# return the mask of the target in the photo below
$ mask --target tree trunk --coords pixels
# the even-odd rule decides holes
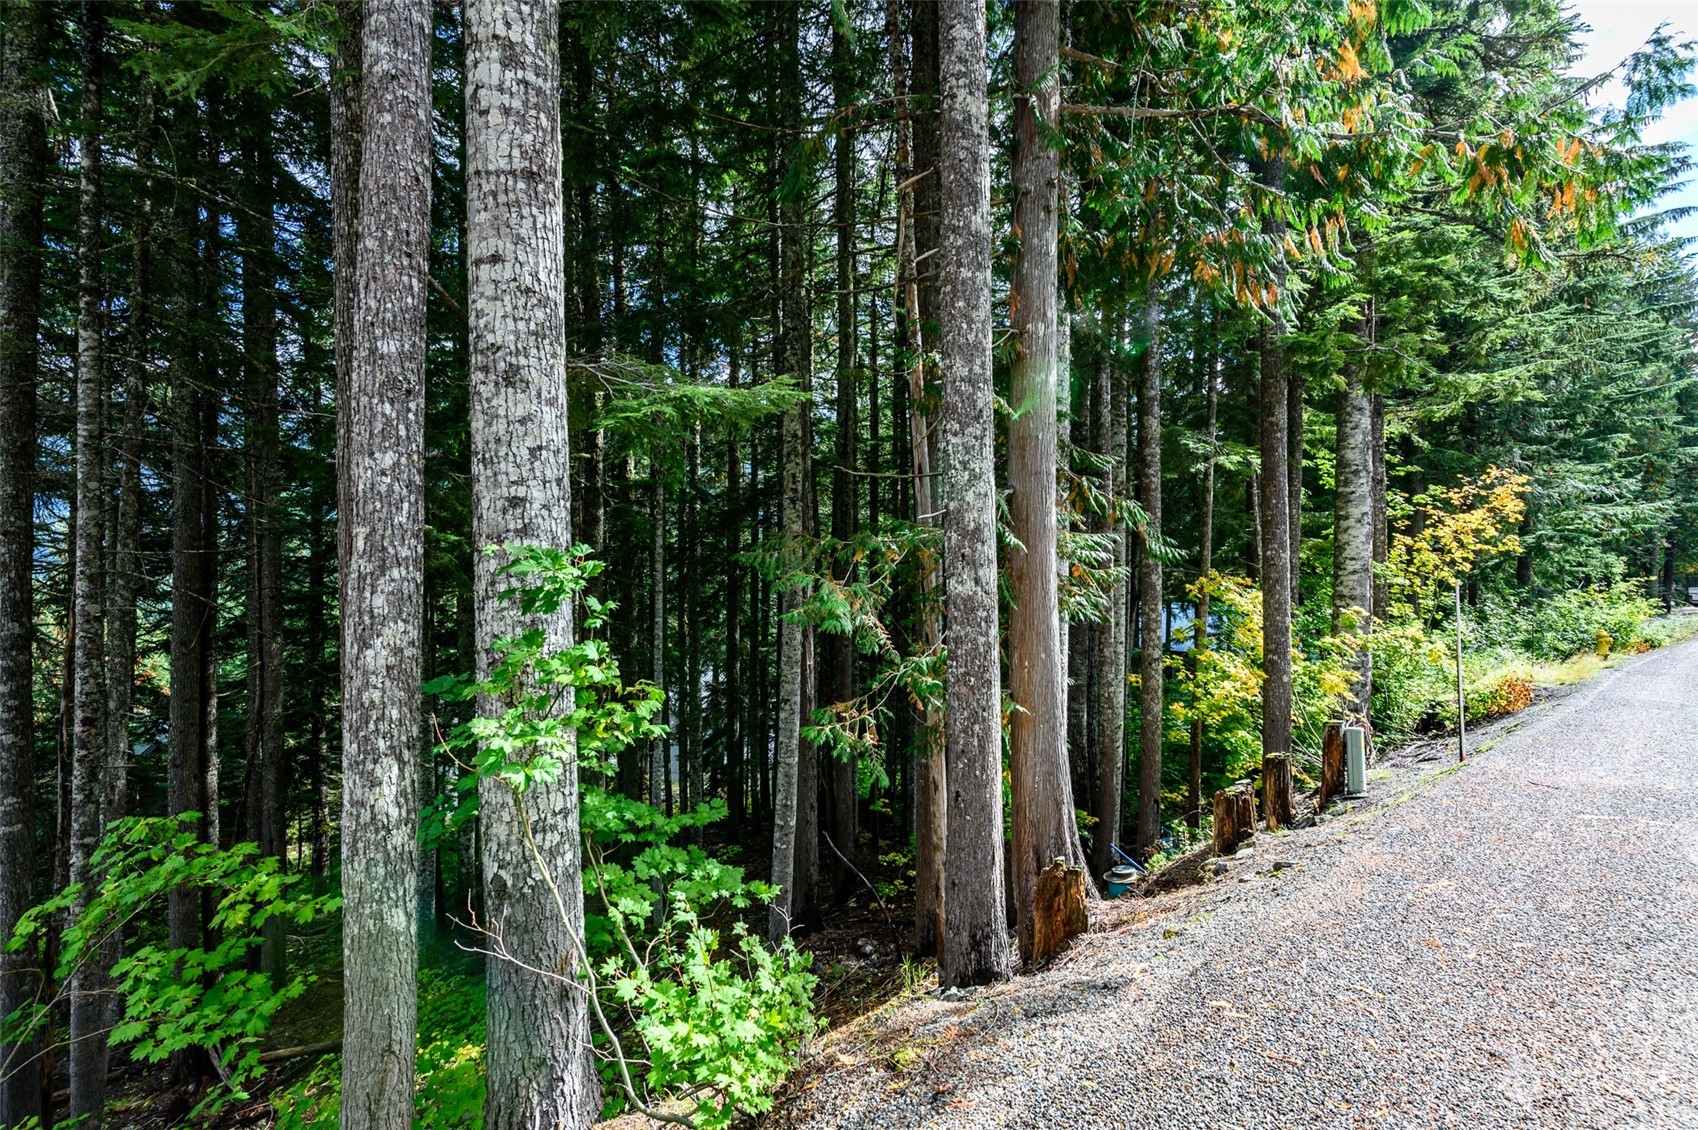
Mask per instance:
[[[701,435],[699,422],[694,425],[686,445],[686,477],[680,539],[686,555],[679,588],[682,601],[679,617],[683,641],[683,669],[679,684],[681,718],[680,811],[691,812],[703,799],[703,771],[705,760],[702,744],[702,670],[700,622],[705,610],[700,600],[703,582],[700,537],[700,469]],[[701,844],[702,829],[698,825],[687,833],[692,843]]]
[[[5,28],[0,66],[0,859],[0,937],[10,937],[20,916],[35,903],[36,780],[32,668],[34,527],[38,345],[46,161],[45,110],[49,103],[45,80],[47,8],[30,0],[11,0],[0,7]],[[32,1040],[19,1044],[0,1044],[0,1058],[20,1069],[0,1073],[0,1125],[15,1126],[42,1115],[42,1072],[32,1061],[41,1045]],[[42,954],[35,946],[12,951],[0,945],[0,1017],[10,1013],[36,996]]]
[[[775,942],[794,928],[811,922],[817,913],[818,864],[817,777],[813,748],[801,736],[813,695],[811,630],[799,620],[804,594],[799,587],[785,590],[782,601],[774,827],[774,885],[781,888],[769,914],[769,935]],[[803,391],[812,389],[811,319],[806,288],[808,245],[806,206],[798,190],[784,193],[779,202],[779,320],[778,365]],[[812,536],[813,518],[808,402],[804,400],[786,411],[783,423],[782,466],[782,522],[785,541],[799,542]],[[798,9],[787,5],[779,11],[777,51],[781,53],[778,99],[779,119],[788,127],[802,121],[801,32]],[[794,184],[797,169],[786,179]]]
[[[792,926],[807,931],[817,930],[822,924],[821,902],[820,845],[821,832],[820,813],[821,780],[818,747],[804,739],[799,744],[797,784],[797,811],[795,841],[795,893],[791,905]],[[801,645],[802,658],[800,719],[810,722],[817,703],[818,670],[815,632],[809,627],[803,630]],[[810,504],[806,509],[811,516],[815,510]]]
[[[1078,809],[1095,812],[1095,704],[1094,659],[1100,625],[1090,620],[1067,624],[1066,633],[1068,672],[1067,698],[1069,762],[1075,802]],[[1100,375],[1100,365],[1091,365],[1080,371],[1076,395],[1070,387],[1068,429],[1069,448],[1092,448],[1095,444],[1095,382]],[[1063,337],[1068,349],[1068,367],[1071,368],[1071,320],[1065,317],[1062,324],[1069,330]]]
[[[1166,604],[1164,599],[1162,563],[1149,544],[1162,533],[1162,498],[1160,308],[1160,285],[1152,279],[1146,293],[1145,315],[1148,343],[1143,361],[1138,402],[1139,421],[1140,493],[1148,518],[1143,534],[1143,551],[1139,556],[1140,618],[1140,744],[1137,809],[1134,836],[1134,848],[1142,854],[1153,850],[1161,834],[1161,794],[1164,729],[1164,635]]]
[[[323,487],[315,480],[308,523],[307,600],[306,605],[309,627],[307,634],[308,666],[305,673],[311,684],[308,700],[312,715],[305,751],[310,810],[306,838],[311,842],[310,873],[316,880],[328,874],[330,827],[326,790],[326,764],[330,757],[329,727],[332,673],[327,655],[331,618],[327,576],[329,570],[322,536],[332,503],[322,495]],[[318,391],[315,387],[314,404],[318,404]]]
[[[1370,496],[1372,532],[1372,557],[1375,568],[1369,612],[1377,620],[1383,620],[1389,610],[1389,582],[1378,569],[1389,561],[1389,529],[1387,507],[1387,482],[1385,428],[1385,401],[1382,393],[1374,393],[1369,395],[1370,415]],[[1370,320],[1377,317],[1372,299],[1370,301]]]
[[[283,716],[283,610],[281,540],[279,531],[280,451],[277,351],[277,311],[274,208],[275,160],[269,130],[268,105],[260,101],[244,157],[247,206],[238,216],[238,233],[242,249],[243,356],[247,371],[247,431],[246,442],[249,540],[247,625],[249,638],[246,813],[249,826],[243,834],[256,841],[262,854],[282,860],[286,845],[287,770]],[[264,924],[260,967],[280,988],[287,972],[284,921],[277,917]]]
[[[928,265],[922,275],[918,257],[937,248],[937,132],[938,126],[937,5],[926,3],[912,6],[911,98],[908,102],[913,156],[911,170],[898,181],[911,186],[899,195],[898,260],[900,295],[910,340],[911,362],[903,388],[906,399],[915,520],[923,526],[938,526],[934,451],[936,440],[931,413],[925,357],[937,351],[936,266]],[[943,718],[934,703],[922,705],[921,732],[916,743],[913,776],[916,892],[914,944],[919,954],[937,954],[942,928],[947,809],[946,762],[942,747]],[[942,645],[936,562],[924,561],[918,587],[919,615],[916,644],[922,654],[935,655]]]
[[[219,709],[217,635],[219,611],[219,505],[221,491],[216,479],[215,454],[221,450],[219,426],[224,399],[215,393],[203,396],[200,406],[200,442],[205,480],[202,492],[200,553],[202,558],[202,590],[197,599],[206,612],[199,620],[201,664],[199,698],[201,719],[199,758],[196,770],[200,777],[200,789],[205,805],[202,831],[205,843],[222,846],[222,825],[218,713]],[[202,244],[207,250],[207,268],[202,277],[208,288],[201,298],[201,310],[214,309],[220,250],[217,235],[220,220],[209,209]],[[202,356],[197,376],[203,388],[212,388],[218,369],[216,352],[209,348]],[[202,890],[200,915],[203,927],[210,921],[214,908],[210,893]]]
[[[1038,874],[1059,858],[1082,875],[1085,862],[1076,824],[1066,744],[1065,663],[1057,585],[1057,525],[1058,269],[1057,265],[1059,154],[1049,139],[1059,119],[1059,0],[1021,0],[1015,10],[1015,145],[1012,170],[1015,197],[1014,226],[1020,241],[1010,304],[1019,341],[1011,372],[1011,400],[1015,408],[1008,433],[1009,507],[1014,537],[1025,550],[1011,553],[1013,603],[1008,642],[1011,697],[1016,705],[1010,731],[1015,921],[1020,951],[1028,966],[1044,956],[1036,939]]]
[[[102,312],[102,64],[104,15],[98,3],[84,3],[81,15],[81,134],[79,140],[78,272],[76,338],[74,555],[73,560],[73,723],[69,879],[82,887],[72,909],[73,920],[86,909],[97,882],[91,859],[99,843],[105,795],[101,774],[106,748],[102,711],[105,705],[102,578],[105,491],[103,407],[105,393]],[[102,1126],[106,1091],[109,976],[98,958],[84,963],[71,978],[68,1117],[94,1130]]]
[[[747,733],[742,706],[747,684],[742,679],[744,663],[743,602],[743,569],[731,568],[726,579],[724,680],[727,736],[726,792],[728,809],[726,832],[730,840],[740,843],[747,814],[747,793],[744,776],[747,760]],[[742,460],[735,430],[726,439],[726,556],[734,562],[742,552],[743,513]],[[741,344],[733,340],[729,348],[728,383],[733,390],[740,386],[741,366]]]
[[[417,749],[419,737],[422,612],[424,370],[431,175],[431,8],[409,0],[365,0],[363,16],[362,130],[352,355],[346,399],[339,403],[346,446],[338,515],[345,528],[341,607],[343,611],[343,840],[345,1035],[341,1124],[344,1130],[408,1130],[413,1117],[416,998]]]
[[[137,652],[137,604],[142,588],[141,528],[142,490],[141,464],[149,387],[149,365],[154,313],[152,196],[156,182],[151,175],[155,121],[155,96],[152,81],[143,79],[134,163],[144,176],[134,219],[131,280],[122,433],[116,460],[117,486],[111,552],[107,570],[107,631],[105,747],[102,828],[127,815],[132,714]],[[100,963],[108,970],[121,958],[124,946],[120,931],[107,940]],[[118,1023],[122,1003],[115,993],[109,997],[107,1024]]]
[[[1291,745],[1292,675],[1291,642],[1291,567],[1289,459],[1289,383],[1285,355],[1285,323],[1276,310],[1260,331],[1259,346],[1261,369],[1260,410],[1260,448],[1261,578],[1264,629],[1263,738],[1263,754],[1289,754]],[[1283,166],[1272,161],[1260,170],[1265,182],[1277,190],[1283,183]],[[1275,285],[1284,290],[1284,271],[1276,271]],[[1276,237],[1284,225],[1269,219]]]
[[[350,402],[355,335],[355,276],[358,259],[362,142],[363,0],[334,0],[338,32],[335,55],[330,68],[330,166],[332,222],[333,348],[336,383],[336,474],[338,485],[348,479],[350,413],[340,410]],[[337,521],[338,560],[347,560],[350,553],[348,523]]]
[[[175,225],[179,241],[181,289],[174,326],[170,403],[172,475],[171,526],[172,577],[170,650],[169,745],[167,812],[174,817],[191,811],[203,814],[196,828],[204,841],[216,799],[206,792],[208,645],[215,635],[213,546],[207,543],[207,512],[215,508],[209,478],[206,419],[212,394],[201,386],[208,368],[194,310],[206,294],[215,271],[214,248],[207,246],[196,200],[186,192],[178,192]],[[168,944],[175,949],[201,945],[202,921],[199,890],[178,885],[168,895]],[[185,115],[176,142],[188,153],[195,154],[201,116],[192,112]],[[173,1057],[173,1073],[181,1080],[201,1066],[186,1052]]]
[[[1288,373],[1288,488],[1289,492],[1288,515],[1290,586],[1290,599],[1294,607],[1301,604],[1302,597],[1300,585],[1301,569],[1300,553],[1303,486],[1303,410],[1305,382],[1302,372],[1294,369]]]
[[[857,493],[853,474],[857,458],[858,421],[856,380],[857,346],[855,295],[853,148],[855,134],[844,129],[834,142],[834,199],[833,222],[836,229],[836,470],[832,480],[832,538],[842,547],[856,534]],[[854,859],[858,819],[858,767],[853,752],[830,756],[829,775],[831,801],[829,835],[843,858],[831,853],[832,901],[842,904],[859,885],[845,859]],[[849,702],[854,696],[855,647],[851,634],[830,632],[824,639],[824,696],[827,706]],[[850,112],[854,98],[849,39],[840,26],[832,33],[833,96],[840,119]],[[852,558],[841,549],[836,559],[845,584],[853,579]]]
[[[663,473],[658,444],[651,446],[649,461],[651,534],[650,557],[650,680],[663,691],[666,685],[666,601],[665,588],[666,570],[665,543],[666,515]],[[648,781],[648,804],[662,812],[670,789],[669,750],[672,733],[669,729],[651,741]],[[664,727],[668,706],[664,704],[656,721]]]
[[[796,618],[803,595],[796,589],[787,589],[783,595],[779,635],[778,720],[775,779],[773,789],[773,849],[772,882],[778,893],[769,907],[769,939],[774,946],[791,933],[797,876],[796,864],[800,781],[799,774],[800,727],[802,723],[804,673],[803,650],[804,627]],[[782,498],[784,538],[800,539],[803,535],[803,477],[805,464],[803,410],[799,405],[786,410],[783,423]]]
[[[1206,453],[1202,485],[1202,504],[1200,517],[1199,584],[1203,586],[1196,605],[1190,664],[1194,677],[1201,654],[1209,647],[1210,596],[1207,587],[1212,571],[1217,431],[1220,375],[1220,358],[1217,345],[1212,350],[1204,367],[1206,413],[1205,434]],[[1200,827],[1202,811],[1203,725],[1201,716],[1193,718],[1190,730],[1190,746],[1188,823],[1194,830]]]
[[[1364,389],[1364,364],[1354,363],[1345,367],[1345,386],[1339,393],[1336,422],[1333,600],[1331,614],[1332,631],[1364,638],[1370,628],[1373,612],[1373,527],[1375,510],[1372,500],[1372,405]],[[1354,656],[1355,681],[1346,696],[1344,709],[1347,725],[1365,725],[1371,694],[1371,656],[1364,645]],[[1368,330],[1365,318],[1359,328],[1358,338],[1366,345]]]
[[[1096,629],[1095,698],[1097,792],[1093,868],[1099,876],[1116,864],[1114,846],[1120,841],[1126,754],[1125,718],[1127,627],[1127,581],[1120,575],[1109,587],[1106,618]],[[1096,380],[1096,412],[1101,452],[1110,460],[1105,491],[1117,506],[1126,495],[1126,468],[1128,377],[1116,350],[1105,350],[1106,356]],[[1099,527],[1112,543],[1112,567],[1122,571],[1128,563],[1127,535],[1118,518],[1110,515]],[[1122,335],[1122,315],[1114,315],[1116,340]]]
[[[951,987],[1005,980],[1010,971],[1004,897],[1001,777],[1001,707],[990,297],[991,258],[989,149],[984,6],[976,0],[944,0],[939,4],[941,233],[940,238],[940,314],[944,379],[942,419],[945,474],[944,562],[948,588],[946,757],[948,787],[944,889],[944,928],[939,963],[939,983]]]
[[[362,0],[335,0],[334,10],[338,26],[330,72],[330,189],[332,218],[333,356],[335,375],[335,458],[337,501],[341,498],[341,485],[349,480],[350,413],[341,409],[351,402],[355,329],[354,318],[358,248],[363,115],[362,110],[363,29]],[[314,875],[327,875],[331,842],[324,761],[329,751],[321,748],[314,764],[313,790],[315,818],[313,861]],[[346,521],[336,521],[337,561],[347,561],[351,554],[351,528]],[[337,662],[345,652],[342,616],[338,616]],[[335,502],[326,499],[325,511]],[[329,603],[327,594],[319,599]]]
[[[513,544],[560,548],[572,546],[567,386],[565,379],[565,293],[557,8],[543,0],[472,0],[466,6],[467,238],[474,573],[479,678],[485,678],[497,660],[495,641],[535,628],[545,632],[549,651],[572,644],[575,611],[569,602],[548,617],[527,617],[499,594],[512,583],[498,572],[506,557],[488,549]],[[480,787],[484,877],[489,921],[500,924],[500,948],[509,959],[489,963],[487,1078],[484,1122],[492,1130],[588,1126],[601,1107],[584,990],[549,976],[547,970],[578,972],[582,954],[583,906],[576,760],[568,754],[557,779],[517,795],[501,780],[485,779]],[[494,717],[504,704],[483,700],[479,714]]]

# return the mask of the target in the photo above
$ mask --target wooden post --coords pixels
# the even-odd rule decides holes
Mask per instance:
[[[1463,674],[1463,630],[1461,584],[1458,578],[1455,587],[1456,646],[1456,659],[1455,666],[1458,713],[1458,762],[1462,763],[1466,761],[1466,701]]]
[[[1035,891],[1033,943],[1027,966],[1034,966],[1048,958],[1070,937],[1085,932],[1088,927],[1086,904],[1086,876],[1083,867],[1069,867],[1064,860],[1059,858],[1038,874]]]
[[[1286,753],[1266,754],[1263,759],[1263,811],[1269,832],[1292,823],[1292,776],[1290,755]]]
[[[1320,791],[1316,809],[1324,808],[1330,799],[1341,791],[1344,763],[1343,722],[1328,722],[1324,730]]]

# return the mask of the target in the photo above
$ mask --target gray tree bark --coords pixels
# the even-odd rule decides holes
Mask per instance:
[[[87,908],[96,880],[91,858],[99,843],[105,796],[102,775],[106,746],[103,713],[105,701],[103,577],[105,484],[104,405],[105,393],[102,313],[102,63],[104,15],[97,3],[83,3],[81,14],[81,106],[80,110],[76,389],[75,396],[75,492],[73,582],[73,711],[69,879],[81,887],[72,909],[73,918]],[[102,1126],[108,1053],[107,1029],[109,979],[98,958],[84,963],[71,978],[68,1117],[94,1130]]]
[[[658,443],[651,446],[649,457],[651,542],[650,547],[650,678],[654,685],[664,691],[666,684],[666,563],[665,550],[666,512],[663,468]],[[670,768],[668,757],[671,735],[669,731],[653,739],[650,745],[648,783],[648,802],[652,808],[663,811],[669,784]],[[656,721],[665,727],[667,708],[664,704]]]
[[[1373,563],[1376,568],[1389,562],[1389,523],[1387,510],[1388,494],[1385,429],[1385,397],[1380,392],[1369,395],[1370,411],[1370,502],[1372,509],[1372,547]],[[1389,610],[1389,581],[1376,571],[1372,584],[1372,603],[1369,611],[1377,619],[1383,619]],[[1371,299],[1369,319],[1376,317]]]
[[[1286,326],[1282,315],[1273,310],[1259,333],[1260,373],[1260,483],[1261,547],[1260,575],[1264,620],[1263,754],[1290,754],[1292,725],[1291,592],[1292,575],[1290,521],[1289,382],[1285,351]],[[1277,190],[1284,182],[1284,170],[1280,163],[1272,160],[1259,171],[1265,182]],[[1283,269],[1276,271],[1275,285],[1283,292],[1285,280]],[[1283,229],[1281,222],[1268,220],[1276,237]]]
[[[330,184],[332,234],[334,402],[339,406],[350,402],[354,332],[354,284],[358,250],[361,135],[362,18],[360,0],[332,0],[337,27],[330,67]],[[327,871],[330,846],[330,821],[326,796],[325,767],[329,743],[327,739],[314,749],[310,768],[313,799],[313,875],[322,877]],[[348,478],[348,413],[335,412],[336,490]],[[348,559],[349,531],[347,523],[336,522],[337,561]],[[321,579],[326,569],[316,548],[309,569]],[[339,619],[337,655],[341,655],[341,624]],[[327,501],[323,511],[327,515],[334,502]]]
[[[743,639],[743,571],[734,568],[728,575],[726,597],[724,683],[727,737],[726,791],[728,804],[727,835],[733,842],[741,842],[743,823],[747,816],[749,790],[745,787],[745,767],[749,759],[743,708],[746,685],[741,676],[747,659]],[[735,430],[726,437],[726,552],[733,560],[741,553],[743,525],[742,459]],[[729,346],[728,383],[732,389],[740,387],[741,365],[741,343],[733,339]]]
[[[1077,829],[1066,745],[1065,652],[1058,596],[1057,525],[1058,273],[1057,252],[1060,155],[1050,139],[1059,122],[1059,0],[1020,0],[1015,9],[1014,74],[1015,92],[1014,227],[1020,241],[1010,304],[1019,341],[1011,372],[1013,415],[1008,432],[1009,508],[1014,537],[1023,548],[1011,553],[1013,600],[1008,642],[1011,697],[1018,708],[1012,715],[1010,739],[1015,920],[1021,955],[1031,961],[1037,874],[1058,857],[1081,868],[1085,863]]]
[[[1072,313],[1058,274],[1057,285],[1056,355],[1057,360],[1056,391],[1058,422],[1058,470],[1071,471],[1070,453],[1073,442],[1072,363]],[[1063,732],[1063,750],[1075,812],[1084,799],[1076,790],[1076,760],[1080,752],[1079,733],[1083,721],[1074,682],[1076,676],[1074,632],[1069,617],[1058,614]],[[1058,225],[1071,211],[1072,184],[1064,170],[1058,175]],[[1058,533],[1071,528],[1072,514],[1066,499],[1067,491],[1058,477],[1057,485]],[[1063,556],[1058,543],[1057,556],[1057,585],[1060,590],[1071,573],[1071,562]],[[1096,894],[1095,884],[1087,884],[1087,898]]]
[[[1290,596],[1293,607],[1301,605],[1301,561],[1300,556],[1302,532],[1301,523],[1303,488],[1303,410],[1306,382],[1300,370],[1288,370],[1288,436],[1288,528],[1289,542]]]
[[[283,587],[279,523],[280,466],[275,238],[275,158],[270,136],[269,107],[261,102],[244,147],[246,206],[237,216],[242,258],[243,358],[246,369],[246,434],[248,545],[248,648],[245,810],[248,827],[241,833],[257,843],[262,854],[282,860],[285,849],[286,759],[283,718]],[[283,919],[275,918],[264,924],[260,968],[280,987],[286,977],[286,944]]]
[[[332,219],[333,345],[337,406],[348,404],[351,393],[354,343],[355,277],[358,254],[361,159],[363,129],[362,100],[362,0],[333,0],[337,24],[336,55],[330,66],[330,168]],[[337,483],[348,479],[349,413],[336,412]],[[349,555],[347,523],[337,522],[338,560],[345,560]]]
[[[495,641],[535,627],[545,631],[550,651],[573,643],[574,610],[569,603],[547,618],[527,618],[499,595],[511,583],[497,572],[507,555],[487,550],[511,544],[568,548],[573,543],[565,354],[565,299],[557,6],[547,0],[471,0],[465,6],[467,155],[466,176],[469,343],[475,601],[479,676],[486,677],[496,661]],[[484,1119],[490,1130],[540,1130],[587,1126],[599,1114],[600,1098],[590,1039],[586,991],[537,970],[581,972],[583,905],[577,763],[569,756],[557,780],[516,795],[503,781],[485,780],[480,790],[486,912],[511,960],[489,963],[487,1079]],[[504,705],[489,700],[478,707],[488,717]]]
[[[1334,556],[1332,631],[1364,636],[1371,626],[1373,607],[1374,508],[1372,498],[1372,404],[1364,389],[1364,365],[1356,361],[1346,365],[1344,387],[1340,390],[1336,413]],[[1365,725],[1371,693],[1371,657],[1365,647],[1357,653],[1355,663],[1356,680],[1346,698],[1346,724]],[[1358,338],[1366,344],[1368,329],[1365,317],[1358,328]]]
[[[833,538],[841,545],[856,535],[857,495],[854,476],[859,425],[856,381],[857,333],[855,304],[854,133],[841,131],[834,142],[834,192],[833,221],[836,228],[836,317],[837,345],[835,403],[837,469],[832,480],[831,518]],[[829,835],[844,859],[854,859],[858,827],[858,767],[853,752],[830,756],[829,773],[830,806]],[[855,649],[851,635],[833,632],[823,640],[823,697],[828,705],[848,702],[854,695]],[[839,27],[834,30],[832,44],[833,94],[839,116],[851,113],[854,95],[849,36]],[[831,897],[834,902],[845,902],[859,884],[850,866],[835,854],[830,855]],[[853,566],[847,553],[839,553],[837,561],[845,582],[853,577]]]
[[[1096,628],[1095,685],[1097,796],[1093,867],[1099,875],[1116,864],[1114,849],[1121,835],[1126,749],[1125,719],[1128,583],[1119,574],[1107,593],[1107,616]],[[1128,373],[1116,350],[1107,350],[1096,380],[1096,412],[1101,452],[1110,459],[1105,492],[1118,504],[1127,492],[1125,453],[1127,447],[1129,384]],[[1126,568],[1129,552],[1126,531],[1117,516],[1110,516],[1099,527],[1112,541],[1112,565],[1117,571]],[[1112,331],[1116,345],[1123,339],[1123,314],[1114,314]]]
[[[218,799],[216,662],[218,493],[209,452],[216,451],[221,406],[215,349],[209,344],[204,312],[215,310],[221,279],[218,209],[202,209],[200,195],[184,187],[175,194],[172,223],[175,275],[181,283],[172,297],[169,419],[171,466],[171,591],[169,740],[167,812],[174,816],[198,813],[191,829],[202,843],[218,843]],[[179,164],[208,192],[217,193],[218,141],[206,123],[217,120],[213,96],[208,92],[205,111],[191,103],[174,115],[173,145]],[[168,895],[168,937],[171,948],[193,948],[201,943],[204,918],[209,911],[200,889],[178,884]],[[185,1049],[172,1055],[172,1074],[185,1083],[207,1067],[206,1057],[197,1049]]]
[[[203,277],[209,270],[207,250],[198,246],[199,209],[188,192],[178,192],[173,219],[183,288],[174,301],[169,400],[171,475],[171,590],[169,746],[167,812],[174,816],[192,812],[203,813],[200,829],[204,832],[207,807],[205,753],[207,641],[212,637],[213,610],[208,596],[212,579],[211,556],[203,542],[209,498],[203,431],[208,395],[197,391],[203,363],[190,311],[206,288]],[[179,885],[168,896],[168,939],[172,949],[198,946],[202,924],[198,891]],[[189,114],[173,141],[189,147],[199,118]],[[189,1068],[186,1056],[173,1059],[175,1072],[180,1076]]]
[[[1088,622],[1075,623],[1063,620],[1063,641],[1067,677],[1065,696],[1069,774],[1076,808],[1089,810],[1092,806],[1091,748],[1089,738],[1091,691],[1090,677],[1094,625]],[[1090,430],[1090,382],[1081,375],[1079,395],[1073,396],[1071,355],[1072,317],[1065,307],[1058,323],[1061,329],[1059,352],[1064,383],[1061,390],[1069,409],[1062,425],[1068,452],[1088,439]],[[1072,522],[1074,515],[1070,511],[1067,521]]]
[[[897,185],[905,185],[897,193],[897,297],[910,353],[905,381],[898,381],[907,415],[907,465],[914,476],[914,520],[921,525],[937,526],[934,422],[927,406],[925,355],[936,350],[937,324],[926,316],[936,305],[936,285],[924,285],[919,265],[919,244],[928,230],[936,249],[937,121],[937,5],[914,5],[910,27],[914,96],[910,99],[900,37],[891,43],[891,85],[910,122],[897,121]],[[944,903],[944,825],[947,810],[941,712],[925,702],[914,752],[911,789],[914,800],[914,949],[923,955],[936,955]],[[922,654],[935,654],[942,645],[942,626],[937,607],[937,567],[928,561],[919,581],[919,622],[914,641]],[[932,214],[928,229],[917,214],[924,206]]]
[[[5,30],[0,51],[0,859],[0,936],[9,938],[20,916],[35,902],[35,765],[32,668],[35,461],[41,259],[47,150],[45,128],[46,7],[29,0],[11,0],[0,7]],[[15,1126],[42,1115],[43,1076],[38,1062],[39,1040],[0,1045],[0,1125]],[[0,948],[0,1017],[34,998],[39,984],[40,950]]]
[[[1004,899],[1001,779],[1001,698],[996,547],[996,491],[993,441],[990,292],[990,188],[985,7],[976,0],[944,0],[938,6],[941,107],[939,169],[941,179],[940,306],[944,384],[942,416],[946,498],[944,559],[948,592],[946,639],[948,660],[946,742],[948,792],[944,881],[944,929],[939,962],[940,983],[952,987],[1005,980],[1011,972]]]
[[[152,196],[155,179],[151,176],[155,123],[155,91],[151,80],[142,79],[135,164],[145,174],[133,224],[132,272],[127,333],[123,424],[117,459],[117,491],[113,541],[107,573],[107,692],[103,827],[127,815],[131,728],[137,645],[137,602],[143,586],[141,549],[142,456],[150,378],[150,354],[154,317],[153,223]],[[109,970],[123,954],[121,931],[109,939],[101,964]],[[118,995],[109,996],[108,1023],[117,1023],[122,1006]]]
[[[912,345],[918,346],[906,384],[915,519],[922,525],[938,526],[936,432],[928,386],[935,388],[935,373],[928,374],[925,359],[938,351],[937,296],[937,254],[939,225],[938,128],[938,6],[932,3],[913,4],[911,19],[911,99],[904,100],[910,119],[908,134],[912,142],[912,166],[898,181],[909,186],[902,194],[905,238],[899,260],[903,303]],[[914,765],[914,816],[916,851],[915,948],[921,954],[935,954],[939,948],[942,930],[947,816],[947,772],[941,712],[926,705]],[[942,644],[942,624],[936,595],[938,568],[929,562],[919,581],[920,620],[916,643],[924,654],[935,654]]]
[[[795,588],[785,591],[781,603],[779,695],[774,808],[774,886],[781,890],[769,913],[769,935],[774,941],[816,917],[818,882],[818,806],[815,752],[799,733],[811,709],[813,674],[811,630],[797,619],[804,593]],[[780,366],[805,392],[812,392],[811,318],[806,287],[808,247],[806,204],[794,191],[780,200]],[[801,540],[814,533],[808,398],[786,411],[782,427],[782,523],[786,539]],[[790,126],[802,120],[799,25],[797,6],[786,5],[779,15],[777,49],[783,53],[779,83],[780,120]]]
[[[801,595],[794,590],[784,591],[779,636],[778,711],[773,792],[773,847],[772,882],[778,893],[769,907],[768,939],[775,945],[790,934],[795,901],[799,776],[800,727],[802,720],[803,662],[803,626],[792,617],[800,605]],[[803,537],[803,481],[804,465],[802,407],[787,409],[783,420],[782,443],[782,520],[785,538]]]
[[[1206,453],[1202,485],[1202,505],[1200,518],[1199,581],[1206,584],[1213,570],[1213,539],[1220,364],[1219,348],[1212,346],[1202,368],[1205,382],[1205,435]],[[1201,717],[1194,717],[1190,729],[1190,746],[1188,822],[1192,828],[1199,828],[1202,814],[1202,762],[1203,723]],[[1200,655],[1209,648],[1210,595],[1205,587],[1197,600],[1191,653],[1188,658],[1194,674]]]
[[[1143,853],[1152,850],[1160,837],[1162,761],[1164,724],[1164,627],[1166,604],[1164,597],[1162,563],[1147,543],[1162,534],[1162,505],[1160,287],[1154,279],[1147,286],[1144,319],[1149,341],[1142,362],[1138,407],[1140,496],[1148,518],[1144,532],[1145,544],[1139,557],[1140,673],[1140,745],[1138,779],[1138,805],[1135,819],[1134,848]]]
[[[413,1119],[417,942],[414,886],[419,850],[416,838],[422,620],[424,374],[431,165],[431,6],[423,0],[366,0],[363,12],[362,129],[352,352],[344,414],[339,520],[346,525],[342,566],[343,654],[343,849],[345,1008],[341,1124],[344,1130],[409,1130]]]

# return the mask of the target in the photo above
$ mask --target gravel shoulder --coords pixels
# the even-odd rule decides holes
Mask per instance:
[[[1309,829],[1257,838],[1253,853],[1204,886],[1105,905],[1087,936],[1040,973],[948,1002],[918,992],[832,1033],[800,1072],[766,1125],[797,1128],[926,1127],[1698,1127],[1698,640],[1642,656],[1471,738],[1468,765],[1398,759],[1371,779],[1369,796]]]

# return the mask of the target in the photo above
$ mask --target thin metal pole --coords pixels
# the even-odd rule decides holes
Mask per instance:
[[[1458,710],[1458,763],[1466,762],[1466,707],[1463,677],[1463,643],[1462,590],[1459,578],[1455,586],[1456,642],[1456,687]]]

